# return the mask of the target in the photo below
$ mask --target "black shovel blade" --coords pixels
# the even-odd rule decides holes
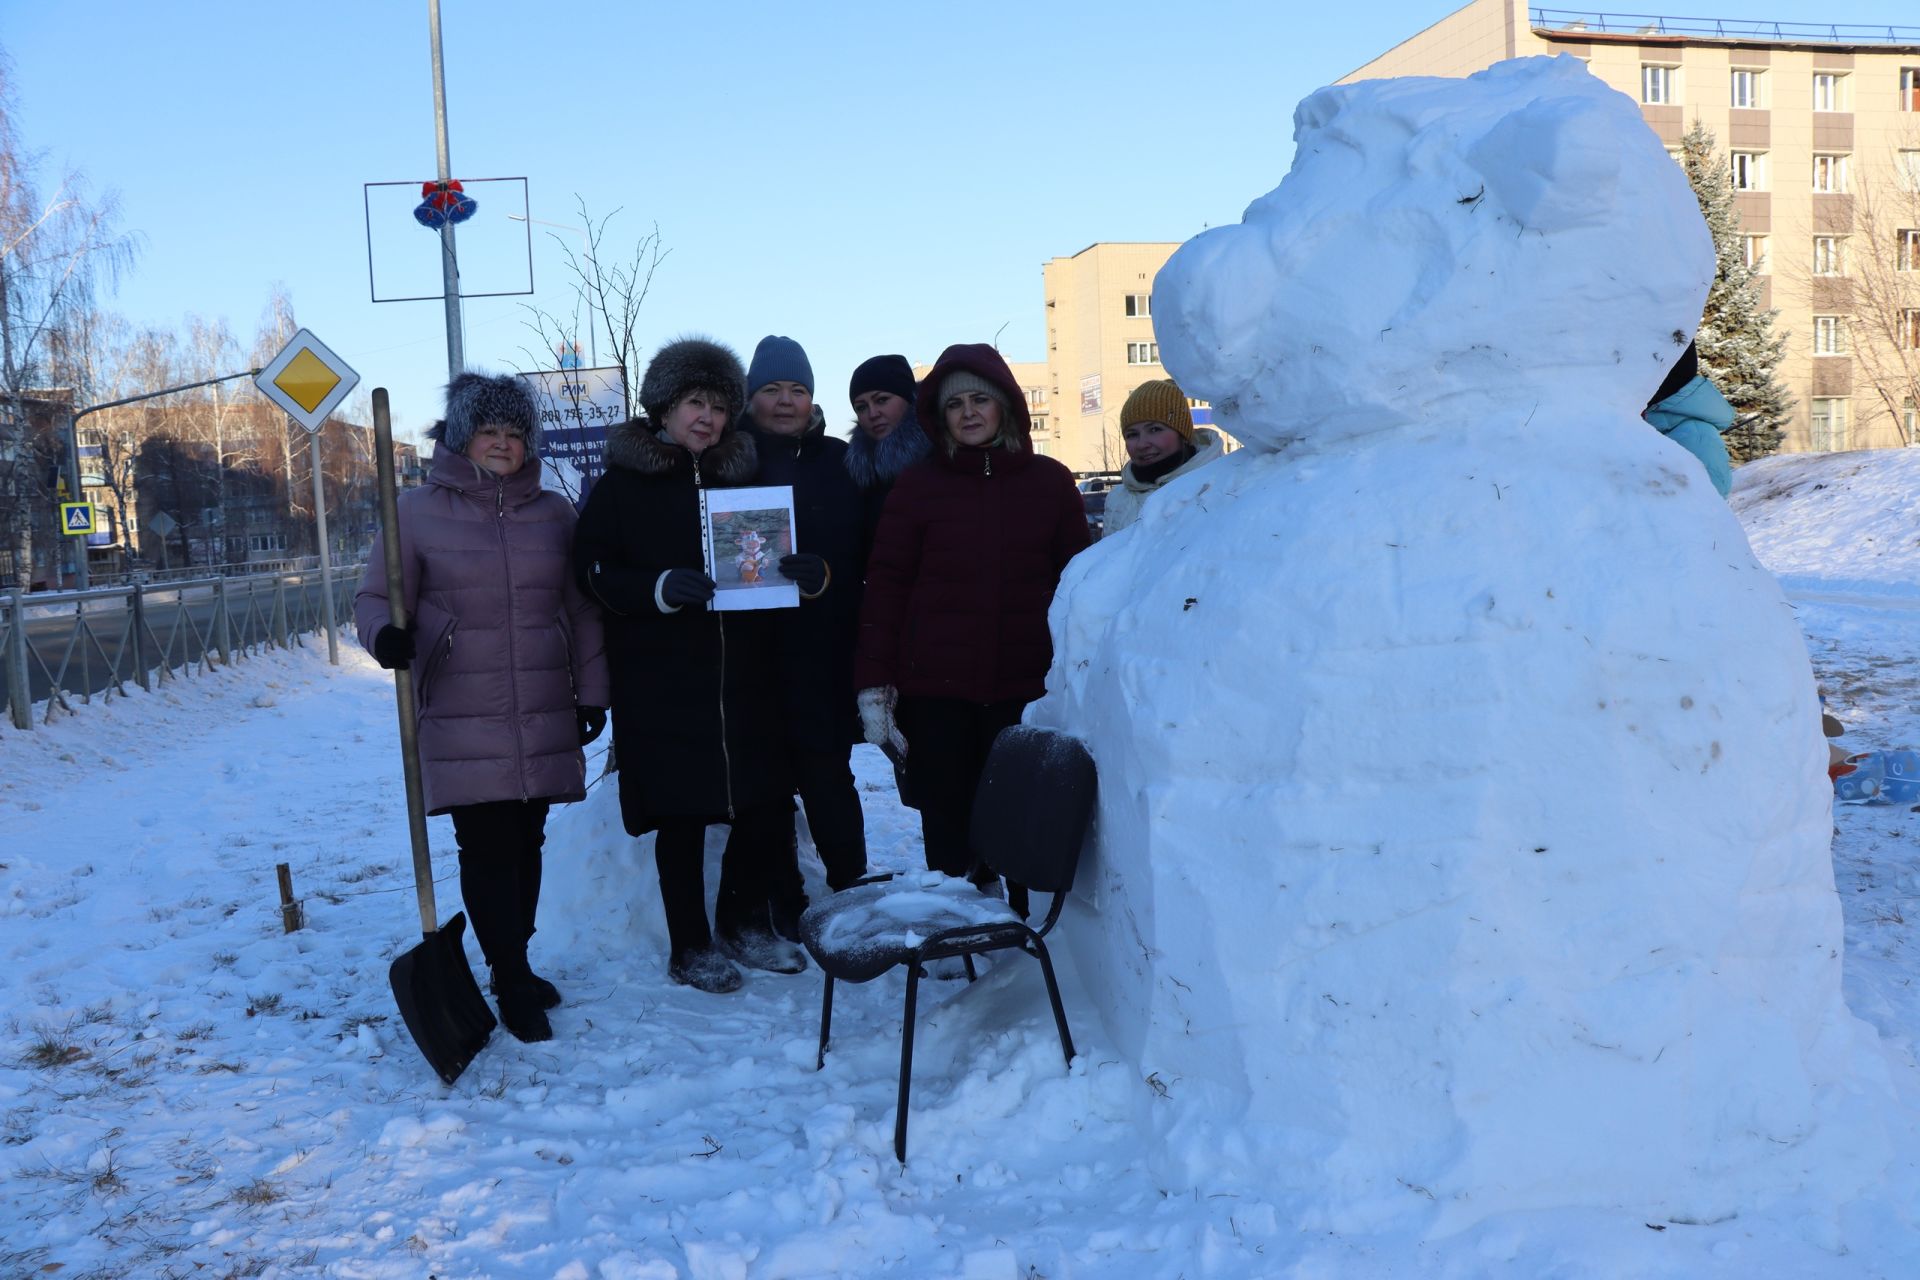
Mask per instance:
[[[466,920],[462,913],[454,915],[446,925],[394,960],[389,970],[392,991],[409,1033],[441,1080],[451,1086],[486,1044],[497,1022],[472,975],[462,943]]]

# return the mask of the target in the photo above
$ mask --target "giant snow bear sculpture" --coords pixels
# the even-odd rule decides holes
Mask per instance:
[[[1086,734],[1102,773],[1097,841],[1066,936],[1122,1050],[1160,1087],[1169,1168],[1237,1161],[1305,1205],[1303,1225],[1358,1231],[1417,1221],[1441,1231],[1499,1210],[1590,1204],[1696,1221],[1727,1216],[1796,1186],[1808,1167],[1873,1169],[1876,1146],[1836,1113],[1837,1083],[1866,1070],[1871,1036],[1840,1000],[1841,930],[1829,859],[1829,788],[1810,666],[1791,612],[1697,463],[1637,415],[1691,335],[1715,267],[1711,243],[1685,179],[1630,103],[1565,57],[1507,62],[1466,80],[1406,79],[1323,89],[1298,107],[1294,167],[1243,219],[1186,243],[1155,280],[1154,315],[1167,370],[1247,448],[1151,497],[1138,524],[1070,565],[1053,610],[1057,660],[1034,718]],[[1199,1119],[1224,1107],[1240,1121],[1230,1142]]]

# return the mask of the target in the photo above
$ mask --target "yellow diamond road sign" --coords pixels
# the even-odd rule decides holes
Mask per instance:
[[[258,388],[311,432],[317,432],[327,416],[343,401],[359,381],[359,375],[304,327],[254,379]]]

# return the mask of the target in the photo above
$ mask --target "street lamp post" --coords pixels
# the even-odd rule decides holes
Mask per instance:
[[[459,279],[453,222],[449,217],[440,227],[443,255],[443,295],[450,382],[464,371],[464,360],[459,291]],[[428,0],[438,181],[443,185],[451,181],[451,172],[442,50],[439,0]]]

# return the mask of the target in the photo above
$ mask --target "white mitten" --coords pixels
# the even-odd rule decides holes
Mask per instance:
[[[902,759],[907,753],[907,744],[895,723],[894,710],[897,699],[897,690],[891,686],[880,686],[860,690],[856,698],[865,740]]]

